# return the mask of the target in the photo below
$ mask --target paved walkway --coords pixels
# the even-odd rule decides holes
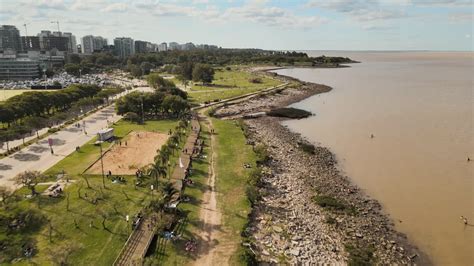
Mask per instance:
[[[17,187],[11,179],[19,173],[28,170],[45,171],[73,152],[77,146],[82,146],[96,136],[98,131],[108,127],[108,123],[113,123],[123,118],[115,114],[114,105],[112,105],[102,109],[91,115],[78,121],[82,128],[76,128],[73,124],[49,136],[53,141],[53,148],[54,154],[51,154],[47,138],[41,140],[37,143],[24,148],[22,150],[0,160],[0,186],[4,186],[12,188]],[[140,87],[129,91],[150,91],[154,89],[147,87]],[[85,120],[86,136],[82,126]]]

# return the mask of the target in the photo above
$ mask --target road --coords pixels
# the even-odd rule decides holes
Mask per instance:
[[[35,170],[43,172],[51,167],[68,155],[75,151],[77,146],[82,146],[96,136],[98,131],[108,127],[108,123],[113,123],[123,118],[115,114],[114,105],[110,105],[84,118],[78,122],[82,128],[76,128],[73,124],[49,136],[53,141],[52,149],[53,147],[54,154],[51,153],[47,138],[41,140],[37,143],[24,148],[22,150],[0,160],[0,186],[5,186],[11,188],[17,187],[11,179],[19,173],[29,170]],[[128,92],[137,91],[152,91],[153,89],[149,87],[137,87]],[[85,123],[86,136],[84,132],[83,124]]]

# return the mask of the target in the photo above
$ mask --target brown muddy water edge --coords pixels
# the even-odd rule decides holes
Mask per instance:
[[[244,119],[246,134],[250,144],[255,146],[263,144],[267,149],[270,159],[263,167],[263,174],[258,189],[260,196],[254,205],[248,228],[254,251],[260,263],[320,264],[319,263],[342,264],[359,259],[378,264],[404,264],[431,265],[432,261],[403,234],[395,230],[394,223],[384,211],[378,201],[370,198],[339,170],[335,157],[330,150],[310,142],[281,124],[282,118],[264,117]],[[275,77],[288,82],[297,82],[298,84],[285,89],[233,104],[227,104],[215,110],[214,116],[226,119],[237,119],[247,115],[287,106],[319,93],[329,92],[332,88],[324,85],[305,82],[289,77],[279,75]],[[314,145],[314,150],[308,152],[307,145]],[[275,74],[263,72],[269,76]]]

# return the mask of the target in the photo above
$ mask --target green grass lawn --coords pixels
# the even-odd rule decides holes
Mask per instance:
[[[230,70],[221,69],[216,71],[215,74],[214,80],[211,85],[205,86],[198,84],[193,84],[188,92],[189,95],[192,100],[199,103],[216,100],[217,99],[225,99],[261,90],[282,84],[279,80],[269,78],[265,76],[254,73],[246,72],[235,67]],[[253,78],[260,78],[261,83],[254,83],[250,81]]]
[[[3,101],[7,100],[7,99],[17,95],[19,95],[25,92],[37,91],[41,92],[50,91],[52,90],[43,90],[19,89],[12,90],[6,89],[5,90],[1,89],[0,92],[0,102]]]
[[[240,234],[249,219],[247,217],[251,210],[251,205],[246,195],[246,184],[250,171],[256,167],[256,156],[251,146],[246,144],[246,139],[240,127],[233,121],[212,119],[216,134],[216,144],[215,151],[217,152],[216,165],[216,188],[219,194],[218,204],[222,211],[223,215],[223,226],[229,229],[230,235],[227,239],[234,239],[240,245],[241,236]],[[242,264],[236,253],[232,258],[231,264]],[[252,169],[243,168],[245,163],[251,164]]]
[[[99,155],[99,148],[93,145],[94,139],[81,147],[81,152],[75,152],[70,155],[51,168],[46,172],[55,174],[63,170],[76,182],[65,189],[64,198],[54,199],[43,196],[38,196],[33,199],[23,199],[16,203],[14,209],[34,209],[45,215],[48,222],[42,226],[39,233],[32,234],[39,252],[30,260],[23,260],[16,263],[21,264],[51,265],[51,257],[59,257],[64,256],[64,250],[71,249],[71,254],[68,261],[71,265],[111,265],[119,253],[131,231],[130,226],[125,220],[126,215],[133,216],[149,203],[152,197],[148,188],[134,187],[134,177],[126,177],[127,182],[123,184],[114,184],[106,179],[106,188],[102,188],[102,177],[98,175],[87,175],[87,180],[91,187],[87,187],[86,179],[81,178],[81,174]],[[138,125],[123,121],[116,123],[115,132],[118,137],[124,137],[130,130],[144,130],[166,132],[170,129],[174,129],[178,122],[173,120],[166,120],[162,121],[148,121],[143,125]],[[23,188],[16,192],[20,196],[27,194],[27,190]],[[39,191],[45,190],[47,186],[38,186]],[[105,229],[101,224],[105,216]],[[0,231],[0,240],[4,237]],[[154,197],[160,196],[155,193]]]

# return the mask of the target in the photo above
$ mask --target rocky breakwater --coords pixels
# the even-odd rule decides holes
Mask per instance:
[[[270,159],[265,163],[258,191],[260,195],[255,203],[248,231],[255,246],[258,261],[265,263],[316,264],[343,264],[350,262],[385,264],[430,264],[429,260],[400,233],[394,230],[394,226],[377,201],[369,198],[338,170],[334,155],[327,148],[314,146],[299,135],[290,131],[280,123],[282,118],[261,117],[261,118],[245,120],[246,134],[252,144],[265,146]],[[329,87],[305,83],[301,87],[297,87],[264,97],[226,106],[215,112],[222,117],[237,117],[243,113],[264,111],[269,108],[282,107],[318,92],[329,91]]]

